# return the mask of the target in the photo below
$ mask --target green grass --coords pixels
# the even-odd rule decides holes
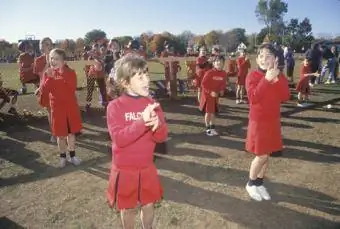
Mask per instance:
[[[0,63],[0,73],[2,73],[3,78],[4,82],[4,86],[10,88],[17,89],[21,87],[21,84],[19,79],[18,72],[19,72],[17,63],[5,64],[7,63]],[[77,74],[78,78],[78,87],[85,86],[85,75],[83,70],[84,64],[85,66],[85,61],[68,61],[69,66],[75,70]],[[151,74],[151,80],[159,80],[163,78],[164,72],[164,66],[158,63],[149,61],[148,66],[149,64],[149,70]],[[298,79],[299,72],[301,60],[296,59],[296,65],[294,75],[294,80]],[[178,77],[182,78],[186,78],[186,69],[183,61],[181,64],[182,70]],[[250,57],[252,69],[256,68],[256,63],[255,58],[256,57],[252,56]]]

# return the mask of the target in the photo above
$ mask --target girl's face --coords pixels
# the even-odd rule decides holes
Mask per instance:
[[[123,85],[126,89],[129,94],[137,96],[142,96],[144,97],[149,95],[149,87],[150,77],[146,66],[145,69],[138,72],[131,78],[129,83],[123,83]]]
[[[114,50],[119,51],[120,49],[120,48],[119,44],[115,41],[114,41],[109,44],[111,45],[109,45],[111,50]]]
[[[264,70],[268,70],[268,69],[273,67],[276,60],[275,55],[272,53],[267,49],[261,49],[259,52],[258,57],[257,55],[256,61],[259,67]]]
[[[53,69],[59,69],[63,67],[65,63],[64,59],[59,55],[53,52],[54,53],[50,53],[49,60],[50,60],[50,64]]]
[[[200,56],[205,56],[206,54],[206,50],[204,49],[200,49]]]
[[[52,49],[52,43],[49,41],[44,41],[46,42],[42,42],[40,45],[40,49],[44,54],[48,54]]]
[[[218,59],[213,62],[213,67],[218,70],[222,70],[224,66],[224,61]]]
[[[303,62],[304,66],[308,66],[309,63],[307,59],[303,59],[305,60]]]

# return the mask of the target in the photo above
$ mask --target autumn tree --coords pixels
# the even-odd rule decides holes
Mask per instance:
[[[283,17],[288,11],[288,3],[285,2],[281,0],[259,0],[259,1],[256,7],[255,14],[259,21],[265,24],[269,32],[269,34],[273,33],[277,33],[280,31],[274,31],[273,28],[280,29],[280,27],[275,25],[277,25],[283,22]]]
[[[120,37],[115,37],[112,39],[117,39],[121,46],[122,47],[123,47],[127,46],[130,41],[133,40],[133,37],[129,36],[118,36]]]
[[[86,45],[89,45],[93,42],[97,40],[107,39],[106,38],[106,33],[104,31],[97,29],[93,29],[95,30],[92,30],[86,33],[85,36],[84,41]]]
[[[205,44],[209,47],[213,47],[211,46],[215,45],[219,43],[219,35],[217,31],[213,30],[209,32],[204,36]]]
[[[84,49],[85,44],[84,39],[81,38],[77,38],[75,42],[75,50],[78,55],[82,53]]]

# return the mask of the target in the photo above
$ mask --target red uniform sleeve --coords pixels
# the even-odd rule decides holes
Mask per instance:
[[[40,58],[35,58],[33,68],[33,73],[36,74],[40,75],[43,70],[42,64],[40,60]]]
[[[279,93],[280,98],[281,102],[284,102],[289,100],[291,95],[290,92],[289,88],[289,84],[287,78],[282,74],[279,78],[278,82],[274,83],[276,84],[278,89],[277,90]]]
[[[39,100],[39,104],[42,106],[46,106],[45,101],[43,101],[44,98],[48,98],[49,92],[50,94],[51,89],[53,86],[53,78],[49,77],[45,74],[44,73],[43,79],[44,79],[41,86],[39,87],[40,93]]]
[[[267,91],[272,85],[269,81],[264,78],[266,77],[257,77],[254,72],[251,72],[246,79],[246,89],[249,102],[253,104],[259,103],[265,96]]]
[[[75,93],[76,92],[77,84],[77,77],[75,71],[71,70],[68,69],[67,74],[68,75],[64,78],[64,82],[68,88],[72,93]]]
[[[142,119],[131,122],[129,125],[125,125],[124,115],[121,112],[115,101],[109,104],[107,110],[107,124],[110,136],[112,141],[117,147],[122,148],[126,147],[133,143],[142,136],[150,129],[145,126],[145,124]]]
[[[203,92],[209,94],[213,91],[211,79],[211,72],[209,71],[205,73],[203,78],[202,81],[201,85]]]
[[[158,108],[156,112],[160,120],[160,126],[153,134],[153,139],[156,143],[160,143],[165,141],[168,137],[168,127],[166,122],[165,119],[164,113],[161,108]]]

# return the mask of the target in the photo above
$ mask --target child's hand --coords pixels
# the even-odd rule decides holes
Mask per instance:
[[[213,91],[210,93],[211,97],[215,97],[214,98],[218,96],[216,92]]]
[[[145,123],[149,122],[149,121],[151,118],[154,111],[159,105],[159,103],[152,103],[154,104],[149,104],[144,110],[142,114],[142,118]]]
[[[145,123],[145,125],[151,128],[152,132],[156,131],[159,128],[160,124],[160,120],[158,116],[158,114],[157,116],[154,112],[154,115],[150,118],[148,122]]]
[[[274,62],[267,70],[265,77],[268,81],[272,82],[272,81],[277,79],[280,72],[280,70],[278,68],[278,58],[276,58]]]

